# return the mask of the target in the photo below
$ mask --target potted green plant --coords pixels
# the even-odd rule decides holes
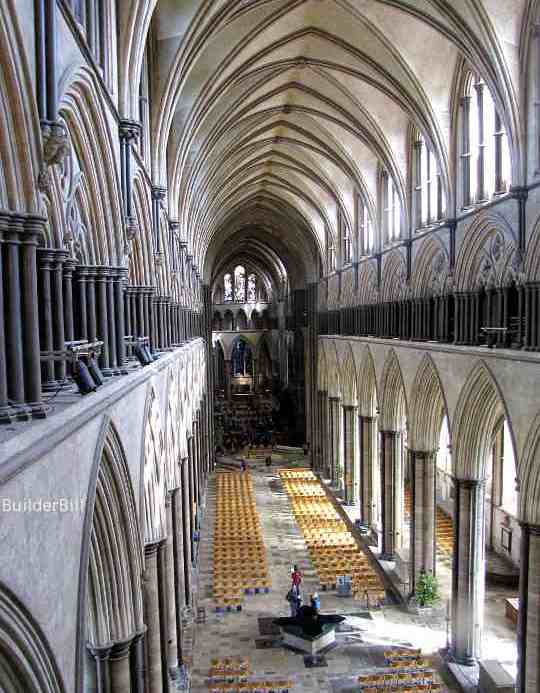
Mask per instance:
[[[423,609],[433,607],[440,599],[438,582],[436,577],[431,573],[427,573],[422,570],[416,584],[415,594],[416,602],[419,608]]]

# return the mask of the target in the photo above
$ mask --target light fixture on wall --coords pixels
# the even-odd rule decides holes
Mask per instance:
[[[99,387],[103,384],[103,376],[97,362],[97,357],[101,352],[103,345],[102,341],[89,342],[86,340],[79,340],[66,342],[67,351],[71,364],[71,374],[80,394],[85,395],[95,391]]]

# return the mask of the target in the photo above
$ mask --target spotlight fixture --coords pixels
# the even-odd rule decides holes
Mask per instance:
[[[96,357],[101,351],[103,345],[103,341],[89,342],[85,340],[74,341],[66,342],[67,352],[68,356],[71,360],[71,374],[80,394],[85,395],[95,391],[97,388],[103,384],[103,377],[98,365]]]
[[[130,338],[129,344],[133,347],[133,353],[143,367],[151,364],[155,360],[150,351],[149,346],[149,337],[136,337],[134,338]]]

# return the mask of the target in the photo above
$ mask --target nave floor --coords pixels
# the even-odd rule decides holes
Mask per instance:
[[[253,678],[284,678],[293,680],[292,693],[351,693],[360,689],[356,681],[358,674],[384,666],[383,650],[399,645],[420,647],[424,655],[431,655],[434,666],[441,665],[436,651],[446,644],[445,623],[425,623],[422,618],[409,615],[397,606],[390,605],[367,613],[362,604],[350,598],[342,598],[331,592],[321,592],[321,612],[326,613],[355,614],[348,617],[346,623],[350,632],[337,633],[337,646],[326,653],[327,667],[309,669],[305,666],[303,656],[273,645],[276,636],[266,636],[259,630],[259,620],[290,614],[285,595],[290,586],[290,570],[293,563],[298,564],[304,576],[302,588],[305,600],[317,589],[316,577],[300,530],[293,516],[290,503],[278,477],[276,465],[268,470],[263,463],[251,462],[249,466],[252,475],[258,512],[261,521],[272,587],[270,593],[245,596],[241,612],[217,614],[212,596],[212,535],[215,517],[216,491],[215,473],[209,480],[206,511],[202,527],[199,559],[200,565],[198,606],[206,608],[206,623],[195,625],[191,690],[195,693],[208,692],[207,677],[212,659],[243,655],[249,659]],[[443,673],[444,690],[453,692],[457,690],[448,685],[448,677]],[[306,466],[304,457],[298,466]],[[266,642],[270,647],[260,648]],[[292,467],[288,461],[283,466]]]

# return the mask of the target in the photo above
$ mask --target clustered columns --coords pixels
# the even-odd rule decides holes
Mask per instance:
[[[145,555],[145,567],[143,585],[144,616],[147,627],[146,640],[146,658],[145,689],[151,693],[164,693],[163,679],[166,672],[163,666],[161,641],[162,637],[162,618],[165,611],[163,607],[164,597],[163,591],[160,587],[160,579],[162,572],[163,550],[165,540],[162,539],[145,545],[144,551]]]
[[[452,642],[453,656],[458,663],[469,665],[473,664],[481,657],[481,637],[483,618],[485,575],[485,532],[484,509],[485,481],[478,479],[455,479],[453,571],[452,578]]]
[[[380,431],[381,471],[382,517],[383,534],[382,539],[382,550],[381,559],[386,560],[395,560],[396,551],[401,548],[403,515],[403,486],[402,431]]]
[[[328,462],[327,458],[328,454],[327,445],[328,415],[328,395],[326,391],[318,391],[318,406],[317,449],[315,452],[315,462],[320,473],[328,476]]]
[[[65,342],[68,337],[66,333],[64,314],[64,266],[68,258],[68,251],[40,247],[37,251],[38,273],[38,299],[41,307],[40,316],[40,337],[42,390],[47,391],[54,390],[61,386],[66,379]],[[72,268],[68,266],[68,274]]]
[[[539,690],[540,684],[540,526],[521,522],[520,567],[520,606],[518,616],[518,658],[517,687],[518,693],[523,693]]]
[[[9,422],[16,419],[43,418],[46,412],[41,396],[40,335],[39,330],[36,252],[44,221],[39,217],[0,211],[0,422]]]
[[[123,296],[127,270],[124,268],[100,266],[88,266],[78,265],[74,267],[73,312],[75,317],[74,330],[74,339],[85,339],[91,342],[98,340],[103,341],[99,364],[104,375],[109,376],[126,373],[125,321]]]
[[[356,505],[359,499],[358,476],[358,407],[353,405],[343,405],[344,467],[344,500],[347,505]]]
[[[340,483],[339,467],[340,463],[341,435],[341,401],[339,397],[329,397],[329,422],[330,434],[328,439],[330,447],[330,461],[329,468],[331,481],[334,486],[339,487]]]
[[[360,473],[361,478],[360,485],[360,516],[361,522],[373,528],[376,524],[375,509],[375,488],[374,471],[377,458],[377,416],[359,416],[359,441]]]
[[[419,575],[423,571],[435,574],[436,559],[436,452],[426,452],[409,450],[411,477],[412,501],[412,510],[410,540],[410,588],[414,592]]]
[[[88,645],[88,650],[95,662],[95,689],[97,693],[142,693],[146,690],[145,685],[144,639],[145,633],[139,632],[123,640],[106,644],[106,646]]]

